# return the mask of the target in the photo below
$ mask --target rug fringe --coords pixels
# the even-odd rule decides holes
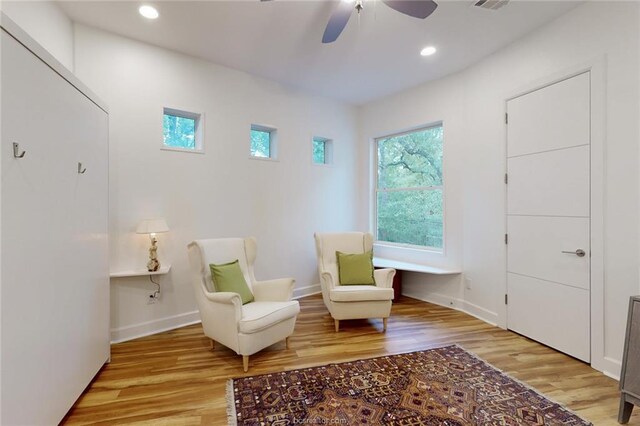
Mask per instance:
[[[237,420],[235,404],[234,385],[234,379],[228,379],[226,385],[226,393],[227,415],[227,424],[230,426],[237,426]]]

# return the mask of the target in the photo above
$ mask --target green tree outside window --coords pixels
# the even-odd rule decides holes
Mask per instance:
[[[443,146],[443,130],[442,125],[428,128],[376,140],[378,158],[376,199],[377,205],[377,240],[381,241],[437,248],[443,248],[443,185],[442,168]]]
[[[313,137],[313,162],[316,164],[326,164],[326,140],[321,138]]]
[[[251,155],[255,157],[270,158],[270,154],[271,136],[270,132],[261,130],[251,129]]]
[[[163,129],[164,145],[168,147],[188,149],[196,149],[195,131],[196,123],[195,119],[191,118],[177,116],[165,113],[163,117]]]

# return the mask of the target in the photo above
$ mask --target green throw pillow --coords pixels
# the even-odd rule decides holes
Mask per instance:
[[[372,251],[359,254],[348,254],[337,251],[336,254],[338,266],[340,285],[375,285],[374,275],[373,271],[374,271],[372,260],[373,255]]]
[[[254,297],[250,289],[247,284],[240,267],[239,260],[235,260],[235,261],[221,265],[209,264],[215,288],[217,292],[231,292],[239,294],[243,305],[253,301]]]

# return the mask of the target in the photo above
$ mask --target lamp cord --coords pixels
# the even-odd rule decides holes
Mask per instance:
[[[156,300],[159,296],[160,292],[160,286],[159,282],[154,281],[153,276],[154,275],[149,275],[149,278],[151,282],[157,286],[157,290],[154,292],[152,297]]]

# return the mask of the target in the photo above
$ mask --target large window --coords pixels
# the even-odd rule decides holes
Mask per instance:
[[[442,168],[443,146],[443,127],[439,125],[381,138],[376,140],[377,156],[376,215],[376,232],[378,241],[443,249],[443,181]]]

